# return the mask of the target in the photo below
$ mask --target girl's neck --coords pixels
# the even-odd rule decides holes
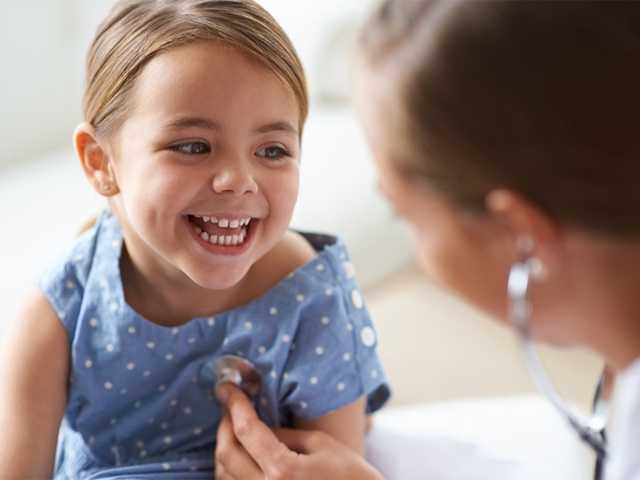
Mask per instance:
[[[245,277],[238,285],[228,289],[215,291],[201,288],[195,285],[187,278],[182,279],[168,276],[164,271],[152,271],[152,267],[135,263],[124,245],[120,263],[120,269],[125,301],[139,314],[150,321],[165,326],[179,326],[195,318],[206,317],[227,310],[241,302],[237,294],[244,290],[244,284],[249,280]]]

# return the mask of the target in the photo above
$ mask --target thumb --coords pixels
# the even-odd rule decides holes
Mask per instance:
[[[224,383],[220,383],[216,385],[215,390],[215,394],[218,400],[223,407],[228,408],[229,404],[229,400],[234,393],[238,389],[230,383],[226,382]]]

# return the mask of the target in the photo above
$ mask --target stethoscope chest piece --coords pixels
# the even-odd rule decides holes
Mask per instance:
[[[233,355],[223,355],[215,360],[214,366],[214,370],[216,381],[216,385],[224,383],[231,383],[237,386],[243,391],[252,399],[256,397],[259,393],[261,388],[261,378],[259,373],[253,363],[239,356]]]

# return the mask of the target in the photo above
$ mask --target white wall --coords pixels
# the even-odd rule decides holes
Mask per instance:
[[[79,89],[75,75],[75,61],[77,54],[76,32],[78,25],[74,4],[69,0],[39,0],[26,2],[3,1],[0,7],[0,56],[2,62],[0,73],[0,164],[26,159],[69,138],[80,111]]]

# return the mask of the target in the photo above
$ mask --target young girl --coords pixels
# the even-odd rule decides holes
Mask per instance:
[[[240,355],[255,364],[263,380],[257,404],[265,423],[323,430],[356,451],[362,452],[366,413],[380,408],[389,394],[375,350],[376,338],[343,245],[332,236],[296,234],[287,230],[298,191],[300,140],[308,106],[303,70],[291,43],[272,17],[252,0],[129,0],[118,2],[100,28],[89,52],[85,104],[86,121],[75,132],[75,146],[85,175],[97,192],[108,198],[109,207],[57,265],[48,271],[28,301],[3,351],[0,426],[8,440],[0,452],[1,478],[115,478],[213,478],[215,436],[221,413],[214,395],[214,361],[224,354]]]

